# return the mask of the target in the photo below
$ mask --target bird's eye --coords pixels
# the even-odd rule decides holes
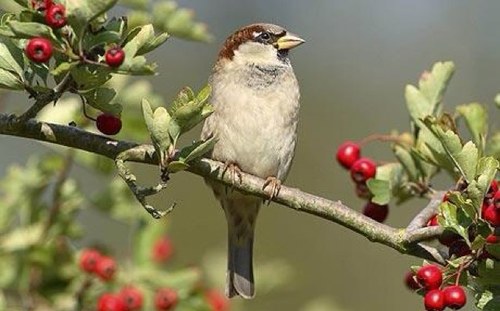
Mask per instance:
[[[260,36],[261,39],[265,41],[269,40],[271,37],[271,35],[267,32],[263,32]]]

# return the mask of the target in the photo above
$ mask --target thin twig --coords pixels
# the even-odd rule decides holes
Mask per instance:
[[[411,232],[411,231],[425,227],[430,218],[436,214],[437,214],[439,205],[442,203],[442,198],[446,192],[440,191],[434,193],[431,199],[426,207],[419,211],[419,212],[412,220],[407,227],[407,231]]]

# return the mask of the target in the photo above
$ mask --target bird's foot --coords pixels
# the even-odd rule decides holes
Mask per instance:
[[[269,198],[265,202],[269,205],[272,200],[278,195],[281,188],[281,182],[277,177],[271,176],[267,177],[265,181],[262,190],[266,190],[266,188],[270,187],[270,191],[266,191],[269,194]]]
[[[232,184],[236,184],[237,182],[241,184],[242,182],[242,172],[238,165],[234,162],[226,162],[224,165],[222,172],[223,177],[226,173],[230,173],[229,174]]]

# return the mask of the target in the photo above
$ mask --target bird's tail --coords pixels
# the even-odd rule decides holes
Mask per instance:
[[[238,295],[246,299],[250,299],[255,296],[255,292],[253,270],[253,246],[255,222],[260,206],[260,200],[254,197],[250,198],[246,197],[245,200],[230,200],[232,199],[223,200],[222,203],[226,216],[228,225],[228,260],[226,282],[226,296],[231,297]]]

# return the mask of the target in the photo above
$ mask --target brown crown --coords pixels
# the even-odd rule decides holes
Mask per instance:
[[[248,26],[247,26],[240,29],[227,38],[220,52],[219,51],[218,59],[232,59],[234,55],[234,51],[237,50],[240,45],[248,41],[253,40],[253,32],[262,32],[265,30],[262,24],[253,24]]]

